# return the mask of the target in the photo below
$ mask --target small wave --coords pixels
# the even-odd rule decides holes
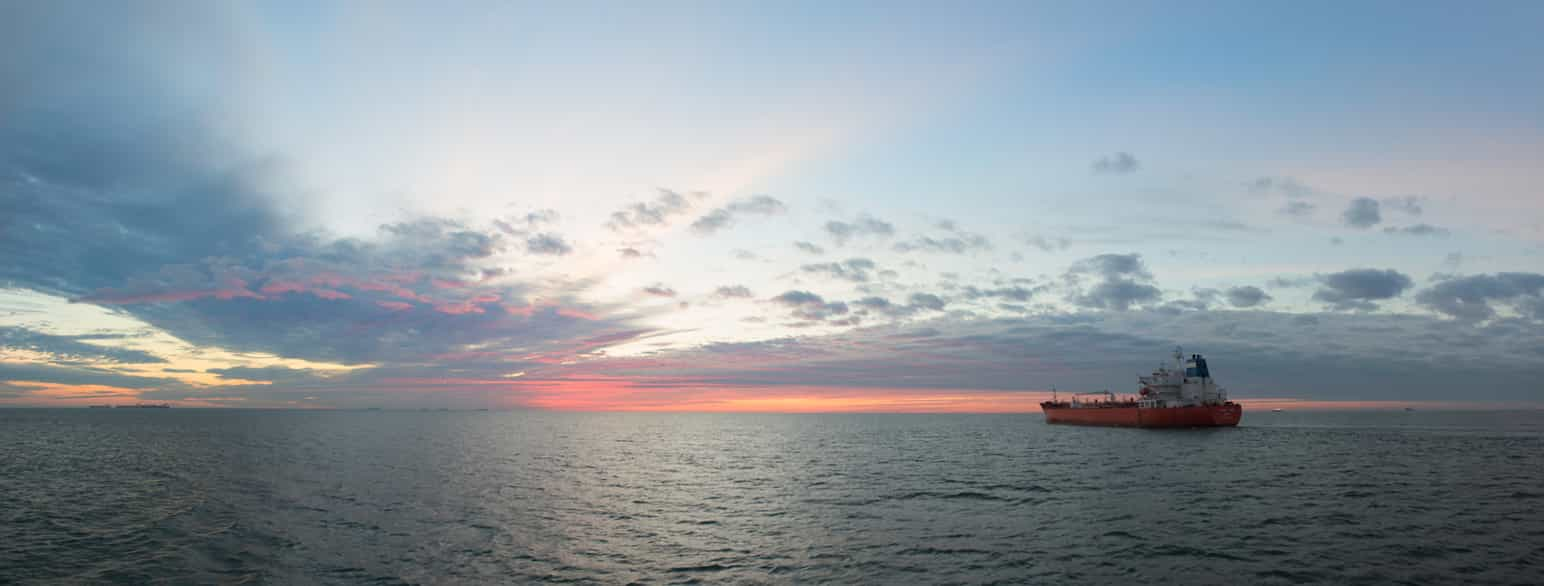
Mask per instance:
[[[667,571],[674,573],[688,573],[715,572],[724,571],[731,568],[718,564],[705,564],[707,565],[685,566],[670,567]]]
[[[1283,579],[1295,584],[1302,584],[1313,583],[1321,581],[1321,575],[1313,572],[1296,572],[1281,570],[1268,570],[1268,571],[1255,572],[1255,576],[1264,579]]]
[[[1009,501],[1009,499],[986,493],[971,491],[964,491],[949,493],[926,491],[915,491],[892,497],[888,500],[907,500],[933,498],[945,500],[967,500],[990,501]]]
[[[1103,534],[1102,537],[1113,537],[1126,539],[1139,540],[1142,538],[1124,531],[1114,530],[1116,531],[1109,531]]]
[[[972,548],[949,548],[927,547],[915,547],[902,550],[897,554],[902,555],[992,555],[996,552]]]

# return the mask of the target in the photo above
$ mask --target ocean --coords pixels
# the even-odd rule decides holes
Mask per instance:
[[[1544,412],[1247,412],[1238,429],[1140,430],[1045,425],[1039,415],[802,415],[629,413],[0,409],[0,583],[442,584],[481,583],[1225,584],[1537,584],[1544,582]]]

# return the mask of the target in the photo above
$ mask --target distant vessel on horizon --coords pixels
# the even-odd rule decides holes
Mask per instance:
[[[118,405],[114,408],[123,409],[168,409],[172,406],[168,403],[138,403],[131,405]]]
[[[1242,417],[1242,406],[1228,400],[1225,389],[1217,386],[1211,377],[1206,360],[1199,354],[1193,354],[1186,360],[1181,348],[1175,347],[1175,368],[1161,365],[1150,375],[1138,377],[1140,387],[1139,396],[1119,399],[1108,391],[1093,393],[1075,393],[1070,401],[1054,400],[1040,403],[1047,423],[1154,428],[1236,426]],[[1088,401],[1080,398],[1088,395],[1104,395],[1106,399]]]

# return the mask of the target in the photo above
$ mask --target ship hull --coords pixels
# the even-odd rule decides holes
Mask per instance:
[[[1078,407],[1066,406],[1042,406],[1047,423],[1100,426],[1155,428],[1218,427],[1236,426],[1242,418],[1242,408],[1239,404],[1205,405],[1181,407],[1145,408],[1132,406]]]

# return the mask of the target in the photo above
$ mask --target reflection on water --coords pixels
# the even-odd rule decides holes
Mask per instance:
[[[1017,581],[1155,583],[1528,583],[1544,568],[1544,413],[1335,412],[1250,412],[1238,429],[1163,431],[1047,426],[1033,415],[791,415],[396,412],[109,411],[104,410],[0,410],[0,581],[393,582],[516,582],[540,579],[606,583],[703,581],[900,583]]]

